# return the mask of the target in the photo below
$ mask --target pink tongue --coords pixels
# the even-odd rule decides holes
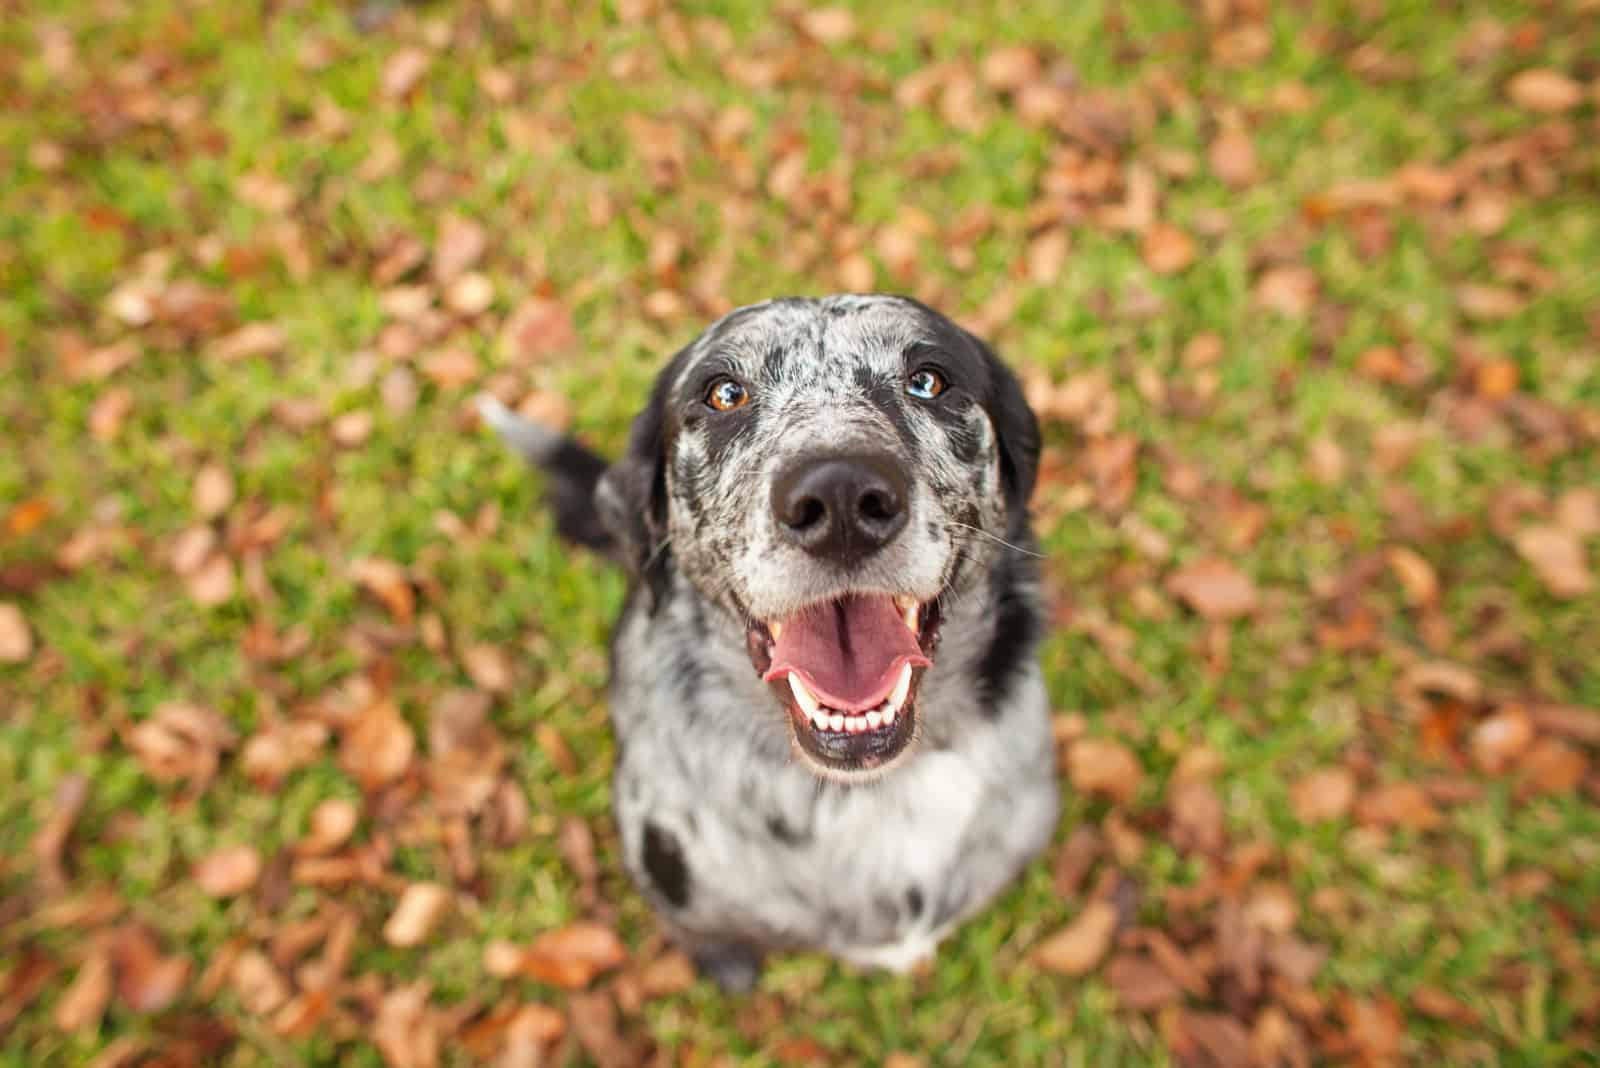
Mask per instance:
[[[931,663],[921,652],[916,636],[905,624],[891,597],[883,595],[853,596],[813,608],[785,622],[773,649],[771,666],[763,678],[768,681],[780,679],[795,671],[824,705],[847,713],[872,709],[890,695],[904,663],[925,667]]]

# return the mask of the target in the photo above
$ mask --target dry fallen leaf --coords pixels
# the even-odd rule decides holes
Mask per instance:
[[[1193,238],[1185,231],[1168,223],[1157,222],[1148,229],[1141,240],[1140,251],[1145,263],[1158,274],[1173,274],[1183,270],[1192,264],[1196,258],[1197,248]]]
[[[372,791],[397,779],[410,767],[415,749],[415,736],[392,700],[383,699],[374,702],[364,709],[347,729],[342,740],[339,757],[340,766],[360,784],[364,790]]]
[[[97,441],[107,444],[116,438],[133,406],[133,393],[125,386],[114,386],[101,393],[92,406],[88,418],[88,427],[92,437]]]
[[[1471,734],[1471,747],[1474,760],[1481,771],[1492,775],[1506,772],[1519,759],[1534,739],[1534,726],[1526,710],[1519,705],[1508,705],[1478,724]]]
[[[219,552],[211,555],[192,572],[184,576],[185,589],[198,606],[213,607],[226,603],[233,597],[236,587],[236,575],[233,563],[226,555]]]
[[[396,51],[385,62],[381,73],[380,88],[383,95],[391,99],[403,98],[413,90],[431,65],[432,57],[421,48],[409,47]]]
[[[1255,289],[1255,301],[1267,309],[1292,318],[1304,317],[1310,312],[1318,293],[1318,278],[1314,271],[1305,266],[1283,266],[1269,269],[1258,279]]]
[[[1131,954],[1122,954],[1113,959],[1106,968],[1105,978],[1116,994],[1120,1005],[1133,1011],[1148,1012],[1180,1000],[1183,994],[1182,989],[1162,967],[1148,958]]]
[[[1387,554],[1388,563],[1405,592],[1407,601],[1414,606],[1422,606],[1432,604],[1438,600],[1440,589],[1438,580],[1434,570],[1427,560],[1414,550],[1404,546],[1391,547]]]
[[[57,1003],[52,1020],[60,1031],[70,1033],[98,1030],[113,991],[113,971],[111,957],[98,947],[87,956],[74,978]]]
[[[301,852],[313,855],[322,855],[334,852],[350,838],[359,824],[360,812],[357,804],[346,799],[337,798],[320,801],[310,814],[308,832],[300,842],[298,847]]]
[[[626,962],[626,949],[620,939],[610,928],[592,921],[580,921],[541,934],[525,949],[494,942],[486,948],[485,967],[491,974],[504,975],[521,973],[550,984],[573,990],[584,989],[599,975]]]
[[[201,890],[209,896],[223,898],[235,896],[253,887],[262,873],[263,863],[259,851],[246,843],[221,848],[201,858],[192,868],[191,875]]]
[[[275,355],[284,349],[287,343],[287,336],[282,327],[270,322],[251,322],[243,325],[230,334],[218,340],[211,351],[221,361],[238,361]]]
[[[551,299],[535,297],[522,302],[508,317],[500,335],[499,344],[506,360],[514,364],[528,364],[571,348],[577,343],[577,335],[571,314],[563,304]]]
[[[1556,71],[1538,68],[1523,71],[1512,77],[1507,84],[1507,94],[1517,106],[1542,113],[1558,113],[1577,107],[1582,101],[1584,93],[1581,84],[1566,75]]]
[[[1082,739],[1072,745],[1068,753],[1068,767],[1070,780],[1074,788],[1086,794],[1101,794],[1120,804],[1125,804],[1134,798],[1142,777],[1142,770],[1136,757],[1128,748],[1116,742],[1097,739]]]
[[[145,773],[158,782],[165,783],[186,779],[195,793],[204,790],[216,773],[222,751],[235,745],[236,736],[226,721],[213,711],[183,702],[166,702],[156,708],[150,716],[128,730],[125,742],[139,760]]]
[[[511,689],[513,682],[511,659],[502,647],[485,643],[468,646],[461,654],[462,664],[468,676],[476,686],[492,693],[506,693]]]
[[[428,936],[451,904],[451,895],[448,889],[436,883],[412,883],[405,888],[397,905],[383,929],[383,937],[391,946],[410,947],[421,944]]]
[[[1219,558],[1205,558],[1186,565],[1168,578],[1166,587],[1203,618],[1211,620],[1232,620],[1255,611],[1258,600],[1256,588],[1252,580],[1227,561]]]
[[[1582,541],[1570,529],[1553,525],[1535,525],[1523,529],[1515,535],[1515,546],[1518,552],[1533,568],[1537,576],[1551,594],[1557,597],[1570,599],[1586,595],[1594,589],[1594,579],[1587,562]]]
[[[463,347],[453,346],[432,353],[422,360],[420,368],[424,376],[438,387],[445,389],[458,389],[472,384],[482,372],[478,360],[471,351]]]
[[[437,1015],[427,1003],[432,986],[426,979],[383,994],[371,1031],[371,1037],[389,1068],[435,1068],[439,1063],[441,1040]]]
[[[1443,818],[1424,790],[1416,784],[1401,782],[1378,787],[1359,799],[1356,805],[1356,817],[1363,824],[1385,827],[1402,827],[1415,830],[1427,830],[1438,826]]]
[[[1529,747],[1522,757],[1518,770],[1518,796],[1524,798],[1538,795],[1567,793],[1576,789],[1583,781],[1588,772],[1589,762],[1583,753],[1575,747],[1557,738],[1540,738]]]
[[[1220,181],[1234,189],[1244,188],[1259,179],[1258,162],[1253,142],[1247,132],[1236,125],[1231,125],[1221,131],[1208,148],[1207,158],[1212,171]]]
[[[855,34],[855,17],[851,11],[843,7],[834,7],[808,10],[802,13],[799,19],[801,27],[807,35],[824,44],[839,44],[848,40]]]
[[[245,1011],[253,1015],[263,1016],[277,1011],[288,1001],[292,993],[290,986],[266,955],[255,949],[246,949],[235,961],[231,970],[231,978],[233,989]]]
[[[197,517],[202,520],[212,520],[222,515],[233,503],[235,496],[235,485],[232,476],[226,468],[217,463],[209,463],[202,467],[195,477],[192,494],[192,504]]]
[[[1355,798],[1356,782],[1352,773],[1343,767],[1329,767],[1310,772],[1291,787],[1290,800],[1297,818],[1303,823],[1315,823],[1340,819],[1348,812]]]
[[[318,758],[329,737],[329,729],[323,724],[313,720],[273,723],[244,742],[238,763],[246,778],[259,789],[275,790],[292,772],[308,765]]]
[[[351,567],[351,575],[361,586],[378,599],[398,622],[407,623],[412,621],[415,611],[415,598],[408,574],[400,565],[387,559],[369,557],[356,560]]]
[[[109,947],[116,980],[115,984],[119,998],[132,1012],[143,1013],[158,1012],[172,1004],[186,987],[190,972],[190,960],[179,956],[163,957],[153,937],[144,927],[129,925],[118,929],[112,936]]]
[[[1009,45],[995,48],[984,56],[980,68],[983,81],[992,89],[1002,92],[1012,92],[1038,80],[1042,71],[1042,65],[1037,53],[1024,45]]]
[[[1081,976],[1092,970],[1109,950],[1118,921],[1116,908],[1105,901],[1095,901],[1086,906],[1070,924],[1041,942],[1031,953],[1031,959],[1039,968],[1071,976]]]
[[[33,640],[31,631],[20,607],[10,602],[0,602],[0,663],[17,664],[29,660],[33,651]]]

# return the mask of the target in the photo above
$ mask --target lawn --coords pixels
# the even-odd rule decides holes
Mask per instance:
[[[870,1064],[915,1065],[1574,1065],[1600,1063],[1600,46],[1600,4],[1300,2],[872,4],[817,10],[736,0],[383,3],[0,0],[0,1022],[0,1065]],[[604,641],[623,594],[621,575],[557,541],[534,478],[477,423],[471,400],[485,390],[614,454],[664,358],[726,309],[774,295],[868,289],[913,293],[987,336],[1020,372],[1046,432],[1037,515],[1056,625],[1044,649],[1066,796],[1057,840],[1016,886],[913,977],[860,974],[816,955],[781,958],[745,1000],[693,981],[622,874],[609,815]]]

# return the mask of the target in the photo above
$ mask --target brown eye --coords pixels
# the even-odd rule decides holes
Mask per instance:
[[[919,399],[930,400],[940,395],[948,387],[945,378],[932,368],[922,368],[909,375],[907,381],[907,391],[910,395]]]
[[[706,404],[719,411],[729,411],[740,407],[748,402],[749,396],[744,387],[729,377],[722,377],[713,382],[706,396]]]

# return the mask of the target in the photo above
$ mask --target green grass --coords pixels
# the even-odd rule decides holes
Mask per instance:
[[[1165,535],[1171,555],[1154,559],[1080,488],[1078,428],[1047,425],[1055,463],[1036,500],[1056,603],[1125,627],[1141,689],[1083,626],[1058,627],[1043,654],[1055,707],[1136,751],[1146,775],[1137,799],[1119,811],[1069,792],[1060,832],[1115,816],[1143,838],[1120,868],[1140,888],[1139,923],[1169,926],[1168,891],[1202,882],[1207,864],[1165,838],[1167,782],[1183,752],[1214,749],[1230,843],[1263,843],[1300,907],[1295,931],[1330,951],[1314,985],[1327,1018],[1306,1040],[1336,1060],[1340,998],[1392,999],[1404,1013],[1403,1057],[1427,1064],[1594,1064],[1600,837],[1595,781],[1559,797],[1518,798],[1516,781],[1430,759],[1397,682],[1415,659],[1468,664],[1489,691],[1600,709],[1600,597],[1554,598],[1492,520],[1510,487],[1532,490],[1532,523],[1566,490],[1600,485],[1600,156],[1595,5],[1303,3],[1269,13],[1267,55],[1243,67],[1215,64],[1200,5],[990,2],[959,16],[901,0],[860,5],[849,42],[808,45],[791,20],[745,0],[694,3],[639,21],[631,4],[419,5],[364,36],[337,5],[13,2],[0,27],[0,598],[23,609],[38,648],[23,665],[0,665],[0,1002],[25,945],[64,966],[0,1036],[0,1064],[82,1063],[120,1034],[168,1042],[186,1011],[219,1015],[238,1035],[220,1063],[382,1063],[363,1040],[371,1006],[305,1037],[283,1037],[223,992],[142,1017],[115,1000],[97,1033],[61,1034],[51,1017],[94,932],[37,919],[49,903],[31,845],[68,773],[92,784],[67,852],[72,895],[107,886],[199,973],[232,938],[263,939],[334,897],[362,917],[349,972],[387,987],[425,977],[437,1007],[564,996],[481,973],[490,939],[521,941],[580,915],[579,886],[556,846],[560,818],[577,814],[596,830],[604,894],[632,948],[652,936],[650,914],[623,880],[609,819],[604,640],[623,595],[621,577],[556,542],[534,480],[466,415],[472,388],[420,383],[415,410],[390,412],[380,399],[386,314],[372,269],[397,237],[433,242],[446,212],[483,224],[494,306],[419,351],[462,346],[482,362],[479,382],[564,395],[585,438],[615,452],[656,368],[723,305],[840,288],[838,261],[864,248],[882,289],[915,291],[960,317],[1012,302],[988,333],[1015,366],[1059,380],[1101,368],[1142,451],[1128,518]],[[381,670],[422,744],[434,695],[469,683],[459,654],[479,642],[510,651],[515,685],[491,713],[533,815],[520,844],[477,848],[486,895],[414,951],[383,944],[389,891],[288,889],[279,901],[205,899],[188,876],[193,861],[218,846],[249,841],[268,859],[298,841],[318,800],[360,796],[332,744],[273,793],[250,784],[232,751],[202,796],[152,781],[126,743],[126,729],[174,699],[216,708],[243,740],[366,671]],[[794,1062],[805,1038],[835,1063],[877,1063],[896,1049],[942,1064],[1173,1064],[1160,1019],[1122,1010],[1101,971],[1079,981],[1040,973],[1027,952],[1083,906],[1056,894],[1047,858],[946,945],[929,975],[864,976],[814,956],[778,960],[754,1001],[728,1001],[702,983],[628,1021],[688,1064]],[[980,87],[981,129],[955,129],[937,106],[902,106],[894,87],[933,63],[966,72],[1005,43],[1029,43],[1128,117],[1101,161],[1159,175],[1159,217],[1195,234],[1198,260],[1172,277],[1151,273],[1133,236],[1097,221],[1112,193],[1066,205],[1073,249],[1058,280],[1035,285],[1019,267],[1044,179],[1067,142]],[[1461,209],[1401,204],[1371,212],[1376,248],[1351,215],[1320,221],[1308,206],[1332,189],[1521,137],[1563,121],[1569,143],[1468,183],[1505,193],[1507,224],[1489,235],[1463,225]],[[1289,787],[1309,770],[1342,762],[1362,770],[1363,784],[1464,778],[1483,788],[1425,834],[1299,823]],[[106,310],[109,294],[135,277],[202,283],[227,297],[235,320],[280,325],[284,351],[233,362],[214,354],[216,328],[128,327]],[[1398,544],[1423,554],[1440,578],[1439,620],[1428,624],[1384,569],[1361,596],[1377,621],[1371,647],[1339,652],[1318,640],[1335,607],[1316,594],[1363,558]],[[200,607],[167,564],[202,464],[230,470],[238,497],[217,526],[238,573],[233,597]],[[1263,590],[1260,612],[1230,627],[1225,666],[1208,666],[1213,629],[1165,593],[1166,575],[1192,558],[1224,554]],[[450,859],[421,801],[369,805],[357,841],[386,836],[398,877],[451,881]],[[1471,396],[1471,353],[1513,361],[1521,395],[1563,423],[1554,447],[1491,403],[1481,436],[1451,413]],[[444,649],[406,630],[379,656],[389,618],[349,574],[365,555],[401,562]],[[502,319],[535,292],[570,310],[580,344],[552,358],[509,360],[496,339]],[[917,214],[941,229],[975,206],[994,217],[963,266],[939,234],[925,235],[909,278],[882,262],[876,233]],[[1556,121],[1512,105],[1505,80],[1531,66],[1587,79],[1588,100]],[[783,205],[766,183],[786,145],[804,151],[807,179],[844,176],[845,211]],[[1264,311],[1252,297],[1265,260],[1314,268],[1318,302],[1303,318]],[[1262,179],[1239,191],[1214,178],[1205,151],[1227,114],[1250,130]],[[663,228],[680,236],[684,314],[651,319],[649,248]],[[375,415],[364,445],[336,448],[326,421],[295,431],[273,414],[283,400]],[[1402,345],[1430,370],[1417,386],[1380,384],[1359,371],[1362,352]],[[252,662],[243,643],[254,622],[308,632],[305,651],[283,663]],[[1461,284],[1508,285],[1528,298],[1514,315],[1481,323],[1461,312]],[[681,174],[659,182],[632,122],[647,116],[682,138]],[[379,93],[384,64],[404,46],[430,49],[433,63],[404,102]],[[105,380],[73,378],[70,354],[128,340],[138,357]],[[1428,1020],[1408,1000],[1419,985],[1447,990],[1479,1014],[1473,1027]],[[1374,463],[1374,434],[1405,421],[1419,430],[1414,456],[1390,473]],[[1261,507],[1261,536],[1242,548],[1229,543],[1220,490]],[[80,571],[51,570],[62,544],[89,527],[110,532],[103,553]],[[235,540],[270,507],[286,517],[283,537],[247,565]],[[120,387],[132,406],[110,441],[89,431],[96,401]],[[1462,50],[1487,20],[1524,36],[1469,63]],[[295,199],[280,217],[239,183],[248,174],[285,183]],[[749,117],[727,160],[713,154],[708,131],[734,107]],[[1307,461],[1319,438],[1343,449],[1344,476],[1319,481]],[[1185,367],[1184,345],[1203,331],[1223,339],[1214,368]],[[534,739],[553,726],[577,758],[568,775]],[[1397,79],[1363,75],[1362,45],[1402,62]],[[1491,625],[1519,637],[1513,658],[1481,651]],[[1170,468],[1192,463],[1208,488],[1185,498]],[[788,71],[776,86],[750,85],[749,65]],[[17,528],[28,501],[48,507],[42,524]],[[1510,892],[1534,870],[1551,877],[1531,895]],[[513,80],[509,100],[491,96],[485,75]]]

